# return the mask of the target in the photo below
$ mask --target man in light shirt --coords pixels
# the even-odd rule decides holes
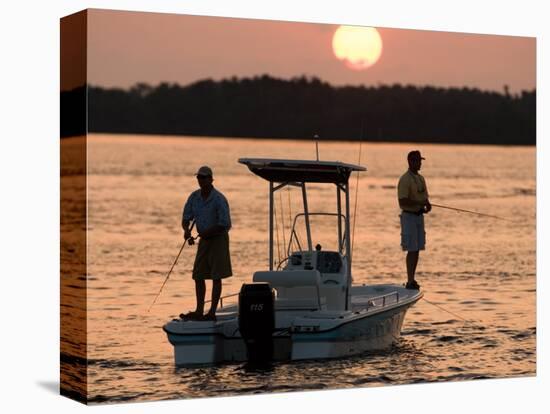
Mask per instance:
[[[423,215],[431,211],[431,205],[429,201],[428,191],[424,177],[419,174],[423,158],[419,151],[410,151],[407,157],[409,168],[399,179],[398,188],[398,197],[399,205],[402,211],[400,216],[401,230],[401,245],[403,250],[407,252],[406,258],[407,278],[406,288],[411,289],[419,289],[420,287],[415,279],[415,275],[419,257],[419,251],[425,249],[425,238],[424,219]]]
[[[211,167],[203,166],[195,173],[200,188],[190,195],[184,207],[182,219],[182,227],[184,231],[184,239],[192,241],[190,223],[194,219],[200,239],[193,269],[193,277],[195,284],[197,305],[195,311],[179,315],[183,320],[217,320],[215,315],[222,290],[222,279],[232,276],[232,272],[229,248],[229,238],[228,233],[231,227],[231,223],[229,205],[224,195],[213,187],[213,173]],[[211,305],[209,312],[203,315],[204,310],[206,287],[205,280],[209,279],[213,281]]]

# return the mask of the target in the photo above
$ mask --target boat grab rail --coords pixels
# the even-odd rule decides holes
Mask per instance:
[[[386,298],[393,296],[397,297],[395,303],[399,302],[399,291],[394,291],[392,292],[378,296],[369,298],[367,302],[367,306],[366,310],[368,311],[369,307],[375,306],[374,302],[378,300],[382,300],[382,306],[386,306]],[[220,308],[223,308],[223,300],[227,298],[234,297],[239,295],[239,293],[234,293],[220,297],[219,302],[220,300]],[[366,295],[359,295],[355,297],[369,297]],[[205,304],[213,301],[210,299],[205,301]]]
[[[234,293],[232,294],[231,294],[220,297],[219,301],[220,305],[220,308],[223,308],[223,299],[229,298],[232,297],[237,296],[240,294],[238,293]],[[205,301],[205,304],[212,302],[212,300],[210,299]]]
[[[368,298],[366,310],[368,311],[370,306],[371,307],[376,306],[374,302],[380,300],[382,300],[382,306],[386,306],[386,298],[393,296],[397,297],[396,298],[395,303],[399,303],[399,293],[398,291],[394,291],[389,293],[382,295],[374,297]],[[355,297],[369,297],[366,295],[359,295]]]

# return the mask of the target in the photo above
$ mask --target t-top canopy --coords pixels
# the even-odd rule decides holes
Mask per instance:
[[[277,159],[242,158],[237,161],[246,165],[251,172],[271,182],[305,182],[328,183],[346,183],[352,171],[366,171],[365,167],[357,165],[343,163],[338,161],[291,160]]]

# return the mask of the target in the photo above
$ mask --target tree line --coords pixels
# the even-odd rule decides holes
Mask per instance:
[[[173,83],[162,83],[156,86],[139,83],[128,89],[88,86],[61,93],[61,132],[63,137],[88,132],[143,134],[302,139],[311,139],[316,133],[320,140],[363,140],[367,141],[456,143],[514,145],[536,145],[536,90],[511,94],[505,85],[502,93],[471,88],[445,88],[429,86],[392,85],[335,87],[314,77],[298,77],[286,81],[266,75],[251,78],[233,78],[216,81],[207,79],[184,86]],[[87,107],[87,127],[85,119]]]

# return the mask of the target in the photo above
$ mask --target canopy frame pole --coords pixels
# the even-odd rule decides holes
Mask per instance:
[[[307,236],[308,246],[309,251],[313,251],[311,233],[309,218],[309,213],[307,200],[306,187],[306,183],[302,181],[302,192],[304,208],[305,220]]]
[[[273,221],[274,199],[274,193],[273,182],[270,181],[269,184],[269,271],[273,271]]]
[[[342,253],[343,248],[342,237],[342,232],[341,211],[341,191],[340,187],[337,183],[336,185],[337,191],[337,211],[338,217],[337,215],[338,227],[338,251],[341,255]]]
[[[345,189],[345,198],[346,218],[345,222],[346,232],[345,238],[346,248],[347,270],[346,296],[346,301],[345,310],[349,310],[350,294],[350,287],[352,282],[351,271],[352,262],[351,255],[351,249],[350,226],[350,209],[349,186],[349,180],[346,180]]]

